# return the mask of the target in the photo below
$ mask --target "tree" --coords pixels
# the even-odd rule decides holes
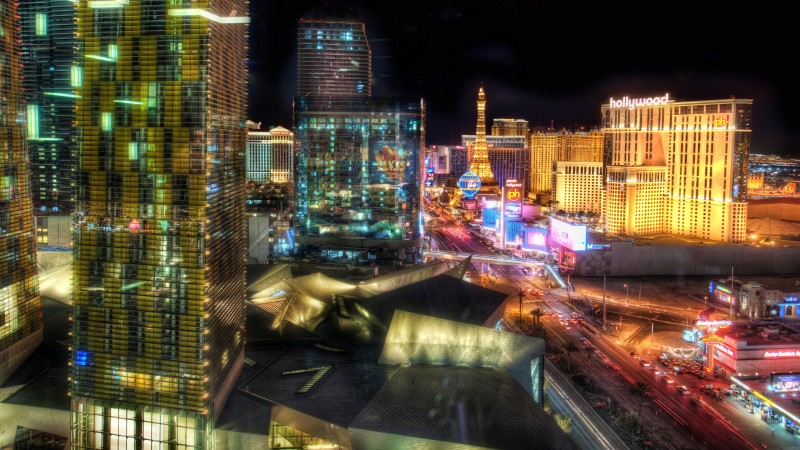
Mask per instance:
[[[567,359],[567,370],[571,372],[571,354],[580,350],[577,344],[574,340],[567,340],[562,346],[563,351],[566,353]]]
[[[531,311],[532,316],[533,315],[535,322],[535,328],[539,328],[540,324],[541,318],[545,313],[541,308],[537,308]]]
[[[592,358],[595,352],[595,347],[588,346],[584,349],[587,355],[587,373],[589,370]]]
[[[631,385],[629,388],[629,392],[638,400],[638,405],[637,418],[639,431],[641,431],[641,409],[642,403],[645,397],[649,396],[651,392],[650,385],[643,382],[637,381],[635,385]]]
[[[572,430],[571,421],[572,417],[568,415],[560,413],[555,413],[553,417],[557,424],[562,430],[564,432],[569,434]]]

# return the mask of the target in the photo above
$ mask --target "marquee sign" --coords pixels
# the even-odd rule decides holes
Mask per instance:
[[[789,349],[791,350],[787,350],[765,351],[763,358],[774,358],[778,359],[787,358],[800,358],[800,350]]]

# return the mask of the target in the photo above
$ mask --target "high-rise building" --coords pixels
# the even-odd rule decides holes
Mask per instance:
[[[19,24],[17,20],[17,2],[2,0],[0,4],[0,60],[0,175],[0,268],[0,383],[6,380],[21,363],[25,361],[43,341],[43,325],[38,280],[36,247],[29,184],[28,157],[24,127],[19,120],[25,116],[24,104],[22,100],[19,52]]]
[[[372,61],[370,48],[366,35],[365,26],[362,22],[301,19],[298,23],[297,58],[297,96],[323,95],[328,96],[371,96],[372,84]]]
[[[419,99],[402,99],[367,97],[335,97],[308,96],[295,98],[295,127],[299,148],[297,160],[296,221],[302,245],[310,245],[357,248],[361,244],[347,239],[373,239],[380,242],[364,243],[371,247],[379,244],[403,248],[418,247],[420,205],[424,147],[424,103]]]
[[[553,191],[553,161],[578,162],[601,162],[603,158],[603,134],[596,130],[587,132],[583,131],[550,130],[533,132],[530,136],[531,150],[531,163],[530,192],[536,194]]]
[[[266,131],[247,131],[246,176],[247,181],[283,183],[292,183],[294,179],[294,136],[292,132],[285,128],[278,126]]]
[[[28,142],[30,154],[31,194],[35,216],[69,216],[73,209],[73,168],[75,104],[75,86],[79,81],[73,62],[75,56],[76,2],[68,0],[32,0],[20,2],[19,9],[22,34],[23,85],[27,106]]]
[[[75,85],[79,80],[73,65],[75,54],[76,2],[69,0],[31,0],[18,3],[21,28],[22,85],[26,103],[31,192],[37,244],[63,247],[68,248],[72,246],[72,213],[74,209],[73,187],[75,136]]]
[[[596,218],[603,214],[603,167],[602,162],[560,161],[553,161],[552,178],[552,197],[554,212],[562,210],[570,214],[576,214],[581,213],[590,214]]]
[[[244,166],[247,87],[248,4],[246,0],[213,0],[187,8],[185,3],[163,0],[77,1],[78,46],[77,72],[83,76],[77,90],[76,224],[73,266],[71,383],[71,444],[74,449],[162,448],[203,449],[212,447],[214,422],[223,408],[243,365],[245,336],[245,229]]]
[[[747,238],[746,228],[747,208],[747,173],[751,134],[752,100],[735,98],[699,101],[673,101],[667,96],[636,99],[610,99],[609,103],[601,106],[602,128],[608,146],[606,150],[606,226],[609,233],[637,235],[663,232],[724,242],[745,242]]]
[[[527,147],[527,139],[529,132],[528,121],[523,119],[499,118],[495,118],[492,122],[491,136],[523,136],[526,138],[524,146]]]
[[[421,99],[371,97],[371,55],[363,23],[300,19],[298,26],[298,89],[294,104],[294,132],[298,144],[295,213],[300,249],[321,249],[330,257],[354,258],[363,256],[371,248],[380,248],[401,259],[410,258],[420,246],[420,213],[424,148],[425,105]]]

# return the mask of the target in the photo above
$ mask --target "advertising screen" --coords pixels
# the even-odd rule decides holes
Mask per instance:
[[[800,374],[774,374],[770,374],[770,384],[774,392],[796,392],[800,391]]]
[[[577,225],[571,224],[552,218],[550,219],[550,238],[552,242],[573,251],[585,251],[587,244],[587,227],[584,225]]]

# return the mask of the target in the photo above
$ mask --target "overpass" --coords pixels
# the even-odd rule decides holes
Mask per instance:
[[[471,262],[479,264],[483,273],[483,264],[492,264],[519,267],[544,268],[545,273],[557,283],[561,289],[565,289],[567,285],[566,281],[561,277],[556,268],[542,260],[535,259],[521,258],[497,254],[481,254],[451,251],[431,250],[425,250],[423,253],[423,258],[434,258],[446,260],[461,261],[471,257]]]

